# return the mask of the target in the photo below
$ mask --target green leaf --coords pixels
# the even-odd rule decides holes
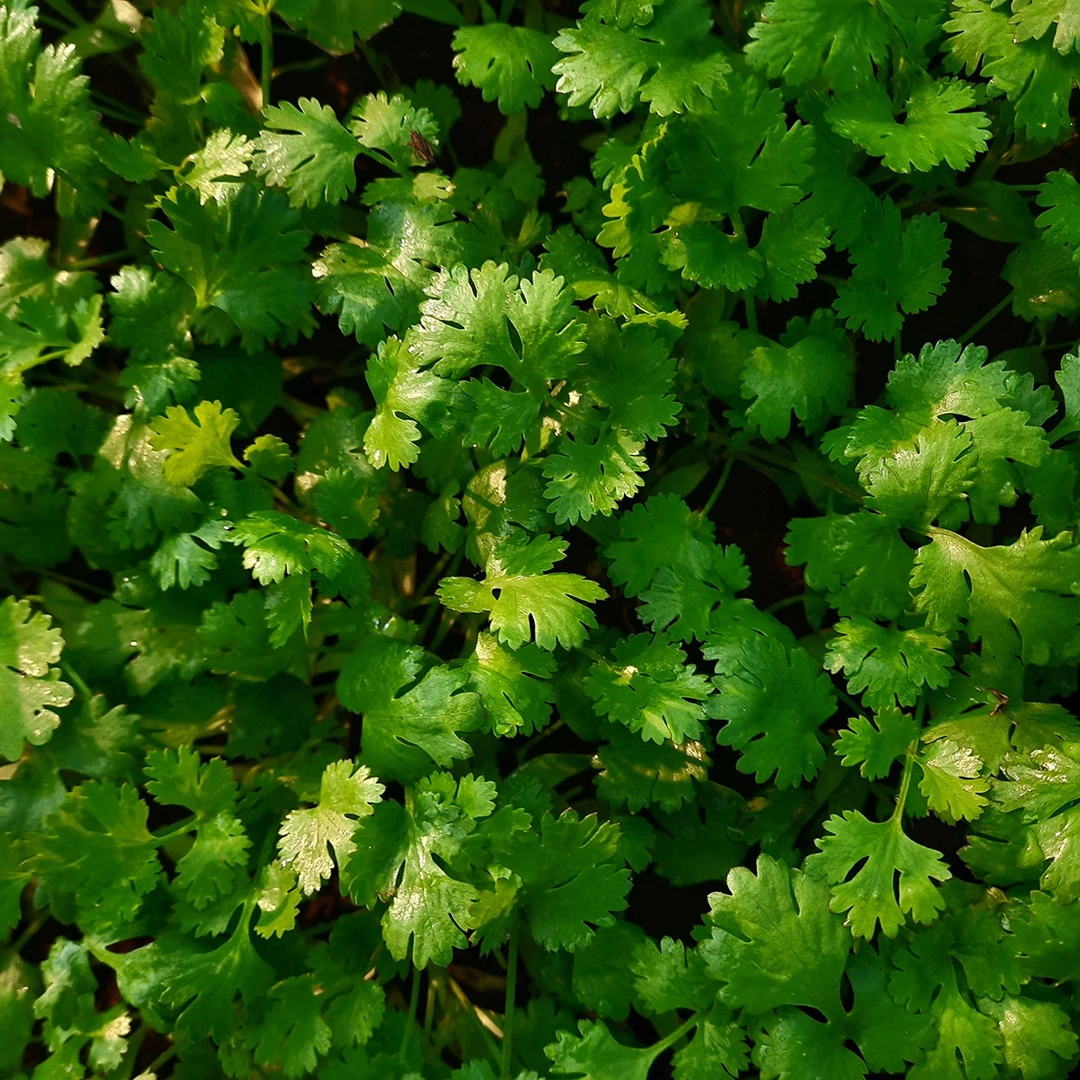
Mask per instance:
[[[950,245],[945,235],[945,226],[936,215],[918,215],[902,223],[899,211],[888,199],[874,213],[860,239],[851,245],[850,252],[855,268],[847,284],[839,289],[834,306],[850,330],[862,332],[869,340],[878,341],[894,337],[902,326],[903,316],[918,313],[931,307],[943,292],[950,275],[944,264]]]
[[[101,203],[100,170],[94,146],[102,130],[90,103],[89,78],[81,73],[79,57],[72,43],[40,46],[40,32],[35,25],[36,9],[18,6],[0,12],[0,68],[5,73],[0,81],[0,111],[7,121],[0,130],[0,152],[6,180],[29,187],[34,196],[42,198],[50,192],[56,175],[73,186],[85,208],[96,210]]]
[[[958,80],[926,80],[916,87],[903,108],[904,120],[898,124],[894,118],[894,107],[886,91],[875,82],[849,99],[838,99],[829,106],[825,117],[834,130],[883,161],[886,167],[897,173],[908,173],[913,169],[926,172],[943,161],[956,170],[964,170],[985,147],[990,138],[988,117],[980,111],[966,112],[976,101],[974,89]]]
[[[284,979],[270,990],[270,1010],[261,1024],[253,1024],[245,1034],[245,1040],[254,1051],[256,1061],[265,1066],[280,1066],[286,1077],[299,1077],[311,1073],[316,1067],[320,1056],[327,1054],[331,1046],[331,1029],[322,1017],[322,994],[324,990],[316,981],[315,976],[308,974]]]
[[[847,403],[852,389],[853,364],[845,348],[844,334],[832,325],[828,312],[818,310],[808,325],[800,319],[793,320],[779,344],[771,344],[757,348],[751,353],[741,379],[742,393],[752,402],[746,410],[747,423],[769,441],[787,437],[793,412],[807,432],[817,431],[828,416],[837,414]]]
[[[459,83],[480,88],[485,102],[497,101],[499,109],[504,115],[514,115],[526,108],[537,108],[545,90],[553,90],[556,82],[551,68],[560,57],[549,36],[534,29],[497,23],[490,24],[460,28],[455,33],[452,44],[455,50],[454,69]]]
[[[60,670],[54,666],[59,660],[65,642],[47,614],[32,612],[30,602],[8,597],[0,603],[0,739],[0,756],[13,761],[22,757],[25,739],[35,746],[46,742],[60,723],[60,718],[54,710],[69,704],[74,696],[74,688],[59,680]]]
[[[569,95],[570,106],[588,105],[598,119],[612,116],[619,112],[629,112],[639,99],[648,104],[652,112],[664,116],[701,106],[702,100],[716,85],[722,85],[732,66],[709,37],[711,18],[700,0],[666,0],[647,27],[635,25],[624,28],[606,22],[602,11],[593,11],[573,29],[562,30],[554,41],[554,48],[569,55],[552,68],[559,78],[556,90]]]
[[[961,746],[946,737],[931,742],[918,760],[923,774],[919,789],[926,799],[929,808],[951,823],[961,819],[975,820],[989,801],[984,794],[990,786],[990,781],[982,777],[983,762],[970,748]]]
[[[471,748],[457,733],[478,727],[480,719],[478,695],[464,689],[469,680],[467,672],[429,663],[431,658],[420,648],[383,638],[371,638],[345,660],[339,679],[337,691],[345,708],[364,715],[362,745],[365,761],[382,777],[411,782],[428,773],[432,762],[444,767],[471,755]]]
[[[122,925],[138,911],[143,897],[155,889],[162,874],[154,840],[147,829],[148,806],[131,786],[91,780],[70,792],[58,811],[46,818],[46,829],[31,863],[36,873],[50,890],[76,897],[81,918],[92,924]]]
[[[829,894],[825,884],[799,870],[791,869],[765,854],[758,857],[756,874],[742,866],[731,871],[727,879],[728,893],[717,892],[709,895],[710,913],[704,918],[709,933],[700,946],[711,976],[722,984],[721,999],[754,1014],[786,1005],[803,1005],[831,1012],[839,995],[840,978],[851,949],[851,939],[840,918],[829,911]]]
[[[192,288],[199,308],[211,307],[225,314],[241,333],[244,347],[253,351],[268,340],[294,341],[299,333],[306,333],[312,324],[309,308],[315,293],[309,265],[303,254],[310,236],[299,226],[299,213],[289,209],[286,198],[273,192],[258,192],[248,185],[236,185],[220,200],[201,204],[194,192],[182,187],[163,205],[172,229],[155,219],[148,224],[147,237],[163,267],[184,280]]]
[[[279,511],[257,511],[236,524],[229,534],[230,542],[245,547],[243,564],[261,584],[282,582],[287,575],[315,571],[331,581],[354,570],[357,562],[356,553],[346,541],[321,527],[307,524]]]
[[[928,628],[954,634],[963,624],[969,637],[999,655],[1019,654],[1025,663],[1042,664],[1074,658],[1080,650],[1080,554],[1067,533],[1045,541],[1038,526],[1007,546],[981,547],[955,533],[931,527],[931,543],[918,549],[911,586],[917,590],[916,608],[927,615]]]
[[[410,168],[426,163],[418,157],[412,138],[414,132],[433,145],[438,145],[438,130],[434,119],[428,109],[415,107],[399,94],[388,99],[385,91],[369,94],[357,101],[349,113],[349,130],[359,143],[362,151],[401,175],[406,175]]]
[[[912,717],[894,707],[886,707],[874,716],[872,720],[860,716],[852,717],[847,728],[841,731],[834,748],[846,767],[859,766],[861,775],[871,780],[880,779],[888,775],[894,762],[903,756],[920,733]]]
[[[291,811],[281,826],[280,852],[282,865],[295,870],[303,893],[308,894],[319,888],[322,881],[330,876],[336,860],[337,866],[344,866],[355,849],[352,837],[358,820],[371,814],[373,804],[380,802],[385,787],[372,776],[366,766],[354,767],[352,761],[344,760],[326,766],[322,776],[318,803],[314,808]],[[333,861],[328,848],[333,850]]]
[[[837,636],[831,640],[824,662],[825,667],[834,673],[844,670],[851,694],[863,694],[864,703],[876,712],[895,705],[910,706],[914,704],[922,686],[937,689],[947,684],[951,665],[947,638],[924,629],[901,630],[882,627],[861,617],[841,621],[835,627]]]
[[[566,542],[539,535],[527,541],[524,533],[517,533],[501,543],[488,560],[482,582],[460,577],[443,578],[437,594],[444,605],[455,611],[490,612],[490,623],[503,643],[514,650],[532,639],[541,649],[552,650],[558,645],[568,648],[576,647],[584,641],[588,628],[596,625],[594,614],[583,604],[606,598],[607,594],[600,586],[578,574],[546,573],[565,554]]]
[[[1019,41],[1041,38],[1051,26],[1056,26],[1052,44],[1059,53],[1066,54],[1075,49],[1080,38],[1080,2],[1076,0],[1016,0],[1012,6],[1014,14],[1010,20]]]
[[[776,629],[747,625],[734,627],[726,633],[718,628],[715,636],[706,640],[704,657],[716,660],[716,694],[708,703],[709,715],[726,722],[717,734],[717,741],[740,751],[738,771],[754,774],[760,783],[774,774],[777,787],[790,787],[815,775],[825,756],[817,728],[837,710],[830,683],[804,651],[787,640],[777,624]]]
[[[203,401],[194,407],[194,421],[183,406],[170,406],[163,417],[158,417],[151,425],[154,434],[150,441],[152,449],[174,451],[164,462],[164,474],[170,482],[189,488],[213,467],[243,468],[232,452],[229,439],[241,420],[232,409],[223,409],[220,401]]]
[[[335,205],[352,194],[356,183],[354,163],[360,152],[360,144],[337,120],[332,109],[310,98],[300,98],[299,109],[287,102],[280,106],[268,106],[264,111],[265,129],[252,145],[254,152],[253,166],[257,174],[263,176],[267,184],[284,187],[293,206],[317,206],[324,202]]]
[[[557,1074],[570,1074],[583,1080],[646,1080],[651,1066],[660,1051],[625,1046],[616,1041],[602,1021],[580,1020],[578,1024],[579,1037],[564,1029],[559,1031],[557,1042],[545,1047],[545,1052],[552,1061],[552,1071]]]
[[[771,78],[781,77],[790,87],[801,87],[821,76],[836,93],[850,92],[873,78],[874,67],[886,59],[889,42],[889,26],[877,9],[855,0],[770,0],[762,10],[760,19],[750,29],[751,40],[745,51],[751,65],[764,69]]]
[[[596,662],[583,684],[598,712],[640,734],[643,740],[662,743],[669,738],[677,744],[700,737],[705,711],[701,703],[707,699],[711,691],[707,678],[698,674],[685,663],[686,655],[681,649],[660,635],[639,634],[623,640],[615,646],[610,659]]]
[[[419,456],[418,442],[421,436],[416,420],[439,432],[454,399],[455,384],[428,371],[418,369],[414,358],[399,339],[390,338],[380,344],[376,355],[369,360],[366,377],[376,401],[377,410],[364,436],[364,448],[372,467],[379,468],[386,464],[394,473],[403,466],[413,464]]]
[[[550,479],[545,492],[557,524],[576,524],[580,521],[587,521],[597,514],[609,516],[621,500],[634,494],[644,483],[639,474],[648,468],[641,453],[645,442],[633,438],[623,431],[616,429],[598,434],[594,442],[583,438],[564,437],[558,445],[559,453],[546,456],[541,466],[544,475]]]
[[[495,734],[504,737],[518,734],[531,735],[546,727],[550,719],[555,693],[549,680],[556,670],[555,659],[534,645],[526,644],[513,651],[500,643],[495,635],[483,632],[477,635],[475,650],[464,666],[470,677],[470,687],[478,693],[481,704]]]
[[[827,819],[824,828],[829,835],[815,841],[821,851],[807,859],[807,872],[820,876],[832,885],[831,911],[849,912],[846,922],[856,937],[872,938],[879,923],[885,936],[895,937],[908,914],[917,922],[931,923],[945,907],[945,900],[932,881],[944,882],[952,876],[938,852],[912,841],[903,831],[899,817],[880,823],[871,822],[858,811],[850,810]],[[851,877],[851,872],[861,861],[863,866]]]

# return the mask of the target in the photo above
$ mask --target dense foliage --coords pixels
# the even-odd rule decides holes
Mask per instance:
[[[787,1080],[1066,1078],[1078,1056],[1076,982],[1080,977],[1080,725],[1069,711],[1080,654],[1080,360],[1067,327],[1080,313],[1080,186],[1072,174],[1071,92],[1080,73],[1080,4],[1070,0],[588,0],[578,10],[527,0],[275,0],[88,1],[0,7],[0,219],[11,232],[0,250],[0,929],[0,1068],[4,1077],[345,1078]]]

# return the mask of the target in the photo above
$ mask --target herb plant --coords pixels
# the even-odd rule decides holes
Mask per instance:
[[[588,0],[577,9],[540,0],[446,0],[49,0],[41,11],[16,0],[0,10],[0,588],[0,1074],[6,1077],[610,1080],[1066,1078],[1078,1058],[1076,982],[1080,977],[1080,725],[1070,711],[1080,653],[1080,352],[1080,188],[1070,100],[1080,69],[1080,8],[1074,0]]]

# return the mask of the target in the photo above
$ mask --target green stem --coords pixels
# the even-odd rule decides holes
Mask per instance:
[[[702,516],[707,517],[722,491],[730,475],[736,459],[734,455],[729,456],[726,464],[714,488],[708,498],[702,510]]]
[[[755,334],[759,332],[756,308],[756,297],[752,290],[746,290],[743,295],[747,327],[749,331]]]
[[[807,594],[803,593],[787,597],[778,601],[764,609],[766,614],[772,614],[805,601]]]
[[[101,265],[122,260],[134,254],[132,249],[122,249],[107,254],[84,260],[77,260],[67,264],[64,269],[75,271],[88,270]]]
[[[516,921],[511,931],[508,951],[506,981],[506,993],[503,1032],[502,1057],[502,1067],[501,1074],[502,1080],[511,1080],[512,1040],[515,1006],[520,921]]]
[[[155,1074],[177,1054],[178,1049],[175,1043],[157,1056],[143,1072],[147,1074],[151,1073]]]
[[[900,333],[899,329],[893,338],[894,354],[894,361],[898,363],[902,358],[903,353]]]
[[[917,746],[917,739],[907,749],[905,764],[899,792],[896,805],[889,821],[899,830],[908,792],[910,788],[915,762],[915,753]]]
[[[1013,298],[1014,292],[1010,291],[1005,297],[980,319],[975,322],[959,340],[961,345],[967,343],[1006,308]]]
[[[512,13],[517,0],[502,0],[499,13],[499,21],[502,23],[507,23]]]
[[[657,1056],[681,1039],[700,1022],[703,1017],[703,1010],[695,1013],[681,1025],[651,1047],[650,1051]]]
[[[399,1052],[399,1059],[403,1064],[416,1025],[420,988],[421,972],[419,968],[413,967],[412,982],[407,1022],[403,1034]]]
[[[156,844],[161,845],[165,844],[191,831],[196,827],[198,820],[198,815],[193,814],[164,833],[152,834]]]
[[[273,76],[273,30],[271,20],[271,14],[268,10],[263,17],[261,36],[261,59],[260,76],[261,82],[262,104],[264,110],[271,104],[271,87]]]
[[[18,954],[38,932],[41,928],[45,921],[45,915],[40,915],[35,918],[18,938],[13,942],[9,948],[10,952],[14,954]]]

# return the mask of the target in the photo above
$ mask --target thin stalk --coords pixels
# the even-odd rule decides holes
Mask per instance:
[[[502,0],[499,12],[499,21],[503,23],[508,23],[516,3],[516,0]]]
[[[673,1031],[649,1048],[657,1056],[680,1040],[702,1020],[702,1012],[696,1012]]]
[[[730,475],[736,459],[734,455],[729,456],[724,468],[717,482],[707,500],[702,511],[702,516],[707,517],[722,491]]]
[[[270,10],[263,17],[260,45],[261,55],[260,77],[263,109],[265,110],[271,103],[271,87],[273,76],[273,31]]]
[[[902,348],[900,332],[899,331],[893,336],[894,356],[894,361],[898,363],[902,358],[903,353]]]
[[[889,821],[899,828],[908,793],[910,789],[915,760],[915,753],[917,746],[917,739],[908,747],[902,779],[896,805]]]
[[[198,815],[192,815],[163,833],[152,834],[155,844],[162,845],[191,831],[195,828],[198,822]]]
[[[13,954],[18,954],[40,930],[45,921],[45,915],[40,915],[35,918],[18,938],[13,942],[9,948]]]
[[[511,1080],[512,1040],[515,1006],[520,921],[516,921],[511,931],[508,952],[506,980],[507,978],[503,1033],[501,1080]]]
[[[144,1074],[155,1074],[177,1054],[178,1049],[175,1043],[156,1057],[144,1071],[143,1069]]]
[[[787,597],[778,601],[764,609],[767,614],[772,614],[805,601],[807,594],[803,593]]]
[[[1014,292],[1010,291],[1003,299],[981,318],[974,323],[961,337],[959,341],[962,345],[968,342],[1004,310],[1013,299]]]
[[[413,972],[408,1015],[408,1019],[403,1034],[399,1052],[399,1058],[403,1063],[408,1049],[416,1023],[420,990],[421,969],[414,967]]]
[[[748,330],[755,334],[759,333],[756,306],[756,300],[755,295],[752,290],[746,290],[743,294],[744,303],[747,326]]]
[[[73,271],[88,270],[101,265],[127,258],[133,254],[132,249],[122,249],[107,254],[84,260],[77,260],[67,264],[65,268]]]

